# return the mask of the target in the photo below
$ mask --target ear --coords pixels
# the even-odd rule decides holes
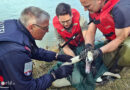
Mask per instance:
[[[104,0],[97,0],[100,5],[103,1]]]
[[[33,31],[34,25],[31,24],[27,26],[28,31],[31,32]]]

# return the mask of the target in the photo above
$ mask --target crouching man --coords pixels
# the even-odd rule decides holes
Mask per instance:
[[[53,71],[49,74],[46,74],[40,77],[41,78],[33,79],[32,76],[32,60],[30,59],[33,59],[50,62],[54,60],[65,62],[70,61],[71,56],[65,55],[59,55],[54,52],[45,50],[41,48],[38,48],[35,42],[35,40],[41,40],[48,30],[49,20],[50,16],[49,15],[46,11],[39,9],[41,8],[35,7],[27,7],[29,8],[25,8],[21,14],[20,19],[16,20],[6,20],[2,22],[0,22],[0,76],[3,78],[1,83],[0,90],[5,87],[8,88],[5,90],[46,90],[46,88],[50,87],[52,82],[56,80],[61,78],[66,77],[71,74],[71,73],[73,69],[73,65],[63,66],[62,66],[57,69]],[[8,83],[4,83],[10,81],[14,83],[13,85],[9,85]]]

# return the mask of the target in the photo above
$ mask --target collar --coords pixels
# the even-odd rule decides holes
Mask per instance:
[[[16,20],[18,21],[16,22],[18,27],[20,31],[24,33],[29,39],[33,45],[37,46],[35,42],[35,40],[30,33],[26,28],[21,22],[20,20]]]
[[[101,9],[96,13],[100,13],[101,12],[103,8],[99,8]],[[105,1],[104,5],[109,1],[107,0],[105,0]],[[104,7],[105,6],[103,6],[103,7]]]

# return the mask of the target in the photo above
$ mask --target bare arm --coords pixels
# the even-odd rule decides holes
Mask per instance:
[[[97,29],[95,24],[94,23],[90,23],[88,27],[88,29],[83,35],[85,42],[85,44],[89,43],[93,45],[94,46],[95,37],[96,29]]]
[[[75,56],[74,52],[70,49],[68,45],[67,45],[63,48],[63,52],[68,55],[73,56]],[[55,29],[56,36],[61,46],[64,45],[65,41],[57,32]]]
[[[130,33],[130,27],[125,27],[127,28],[120,29],[116,29],[115,31],[116,35],[116,39],[113,40],[104,46],[99,49],[101,49],[103,53],[111,52],[117,49],[120,44],[127,38]]]
[[[85,41],[85,44],[89,43],[93,45],[95,36],[96,28],[95,24],[93,23],[89,24],[89,28],[88,25],[88,23],[86,19],[82,16],[80,16],[80,24],[82,32],[83,37]]]
[[[72,51],[68,45],[66,45],[63,49],[64,53],[71,56],[75,56],[74,52]]]

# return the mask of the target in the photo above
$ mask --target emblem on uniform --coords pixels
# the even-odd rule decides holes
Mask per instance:
[[[26,76],[30,76],[32,72],[32,61],[30,62],[25,63],[24,70],[25,77]]]

